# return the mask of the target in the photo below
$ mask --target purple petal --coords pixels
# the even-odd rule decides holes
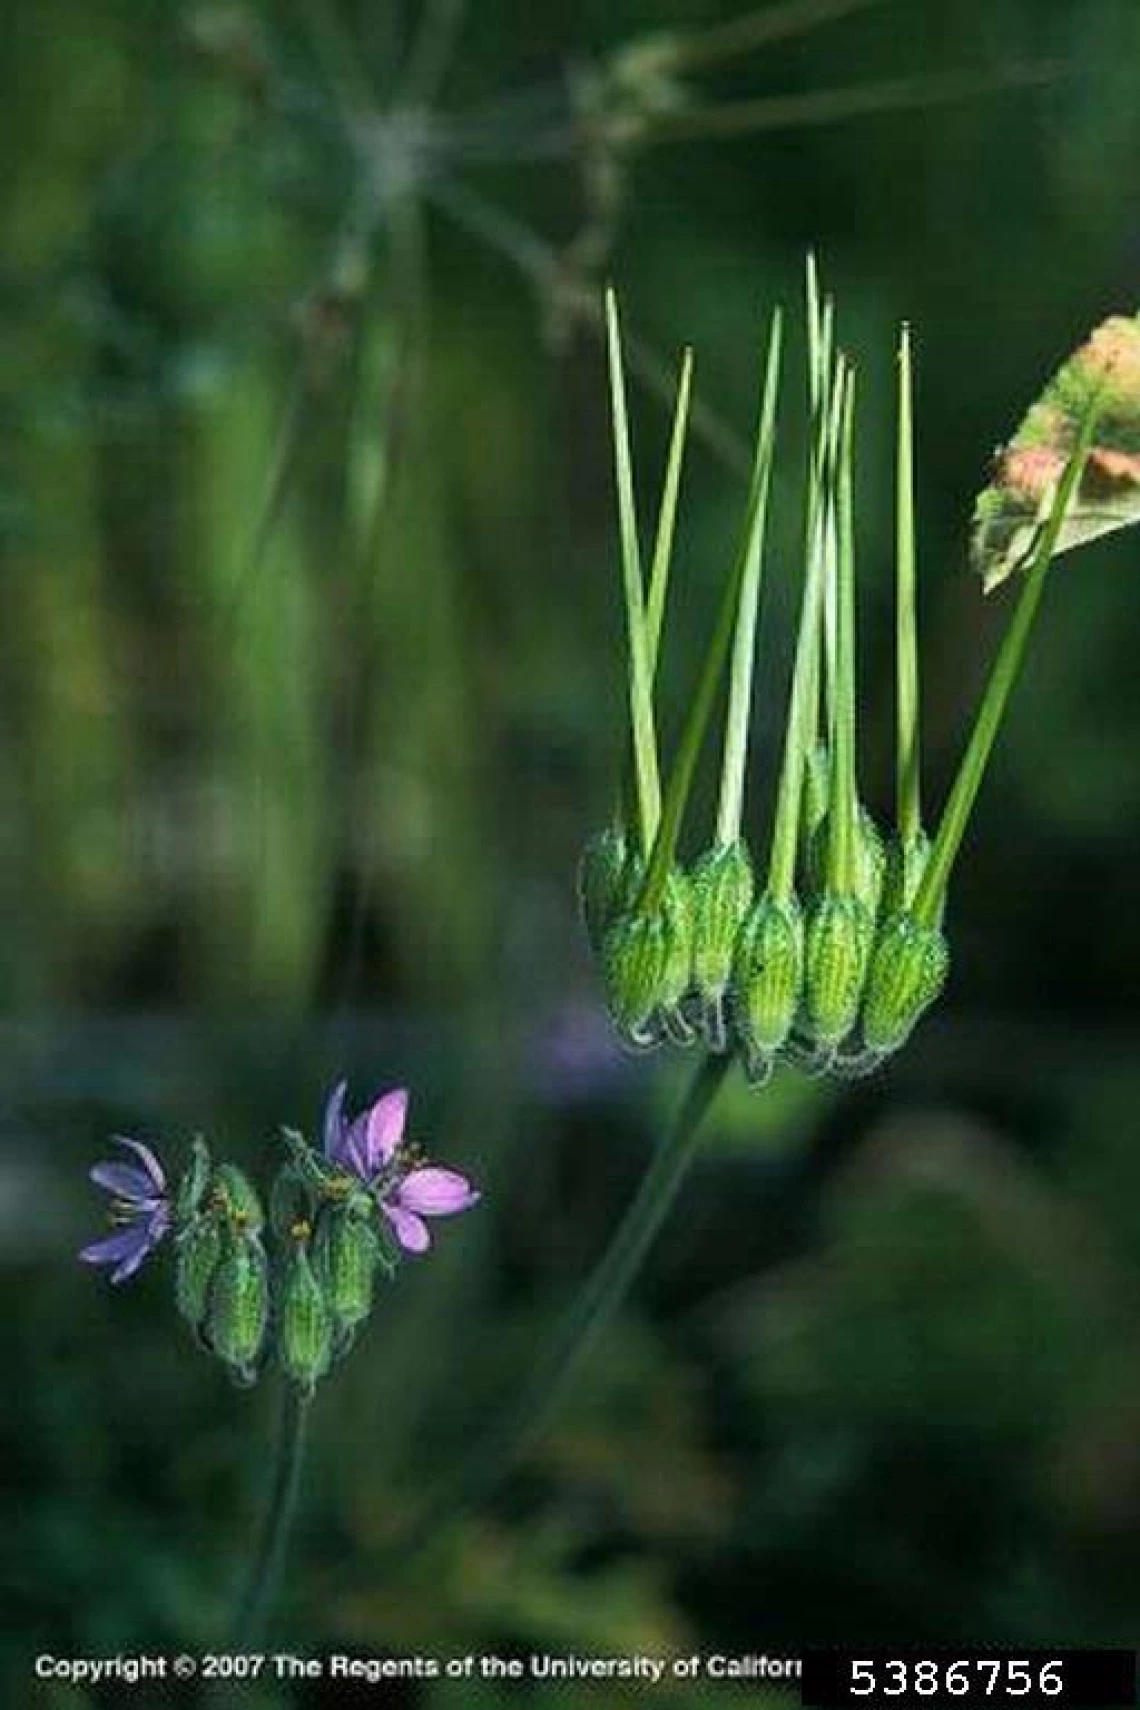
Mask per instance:
[[[144,1203],[154,1199],[154,1184],[144,1171],[131,1165],[105,1161],[93,1167],[90,1172],[90,1177],[96,1184],[110,1193],[133,1203]]]
[[[398,1202],[381,1202],[381,1210],[390,1223],[399,1243],[407,1251],[420,1254],[431,1246],[431,1237],[427,1224],[415,1213],[404,1209]]]
[[[403,1137],[406,1120],[409,1095],[407,1089],[398,1088],[384,1095],[375,1102],[367,1114],[366,1156],[369,1176],[374,1175],[391,1160]]]
[[[480,1196],[468,1179],[458,1171],[433,1166],[412,1170],[399,1185],[397,1203],[411,1212],[429,1216],[445,1216],[465,1211],[478,1202]]]
[[[116,1143],[129,1148],[139,1157],[151,1182],[153,1191],[159,1194],[165,1193],[167,1184],[163,1168],[155,1153],[145,1144],[130,1138],[117,1135],[113,1137]]]
[[[342,1147],[345,1136],[344,1105],[347,1093],[347,1081],[341,1080],[333,1089],[326,1103],[323,1125],[324,1152],[327,1159],[332,1162],[343,1162]]]
[[[150,1245],[148,1228],[143,1222],[137,1221],[111,1235],[84,1247],[78,1255],[81,1261],[97,1265],[116,1264],[140,1251],[145,1254]]]
[[[350,1170],[363,1182],[368,1182],[374,1173],[369,1167],[369,1157],[367,1147],[367,1114],[357,1117],[345,1131],[340,1146],[338,1162]]]

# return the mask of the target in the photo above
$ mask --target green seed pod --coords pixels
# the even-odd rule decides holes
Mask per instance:
[[[242,1230],[226,1229],[223,1234],[222,1253],[211,1281],[204,1333],[211,1347],[244,1381],[253,1381],[255,1363],[262,1346],[268,1315],[268,1283],[266,1257],[259,1237]]]
[[[810,908],[807,920],[805,960],[804,1006],[807,1028],[817,1046],[826,1051],[836,1049],[849,1033],[856,1020],[872,944],[873,921],[860,896],[826,894]]]
[[[372,1307],[374,1274],[378,1258],[378,1248],[369,1213],[363,1216],[349,1203],[324,1205],[318,1217],[312,1251],[313,1268],[339,1332],[349,1332],[368,1317]]]
[[[306,1391],[310,1391],[327,1370],[331,1358],[333,1322],[329,1304],[310,1262],[307,1240],[299,1234],[284,1258],[276,1291],[276,1344],[279,1361],[286,1375]],[[307,1225],[298,1225],[298,1231],[307,1229]]]
[[[680,1002],[690,984],[692,960],[692,934],[687,882],[676,870],[667,879],[660,906],[651,914],[621,913],[606,933],[603,948],[603,970],[611,1015],[618,1030],[631,1043],[642,1046],[655,1042],[654,1017],[658,1009],[671,1009]]]
[[[620,910],[625,896],[626,878],[630,855],[628,839],[621,828],[611,825],[590,839],[581,857],[578,873],[578,891],[583,921],[590,945],[595,955],[600,954],[605,934]]]
[[[717,1002],[725,992],[731,976],[738,934],[752,902],[754,883],[751,861],[744,842],[738,841],[708,849],[693,866],[689,880],[692,922],[692,983],[706,1004]]]
[[[278,1240],[286,1240],[298,1223],[311,1221],[313,1213],[313,1189],[309,1180],[296,1166],[286,1165],[280,1169],[274,1180],[270,1195],[269,1216],[270,1226]]]
[[[180,1181],[175,1201],[175,1221],[177,1226],[183,1227],[191,1223],[197,1216],[202,1206],[210,1175],[210,1160],[208,1148],[203,1138],[197,1136],[192,1143],[190,1158]]]
[[[925,832],[920,831],[904,844],[896,837],[892,839],[889,847],[882,902],[882,916],[885,921],[895,914],[907,911],[913,902],[929,860],[931,844]]]
[[[175,1275],[177,1309],[197,1333],[201,1333],[206,1320],[211,1288],[223,1252],[224,1240],[223,1226],[217,1215],[205,1214],[194,1218],[177,1236]]]
[[[254,1187],[242,1170],[231,1164],[222,1164],[215,1170],[212,1187],[219,1207],[234,1225],[251,1235],[260,1234],[264,1224],[264,1216],[260,1199]]]
[[[886,920],[877,933],[868,975],[862,1018],[863,1039],[867,1050],[884,1054],[897,1050],[905,1041],[924,1012],[933,1003],[943,988],[949,970],[949,948],[939,928],[922,926],[905,913],[897,913]]]
[[[804,935],[802,912],[795,896],[782,901],[765,894],[753,909],[741,930],[735,956],[731,988],[733,1017],[743,1049],[745,1068],[750,1080],[760,1083],[766,1080],[775,1057],[787,1040],[800,1004],[803,975]]]

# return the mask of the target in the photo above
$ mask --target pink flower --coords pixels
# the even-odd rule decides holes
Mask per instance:
[[[462,1172],[432,1164],[404,1138],[409,1094],[403,1087],[386,1093],[350,1122],[344,1112],[348,1083],[341,1081],[330,1094],[324,1115],[324,1154],[327,1162],[352,1174],[374,1195],[377,1205],[403,1250],[420,1254],[432,1244],[427,1218],[454,1215],[472,1208],[482,1197]]]

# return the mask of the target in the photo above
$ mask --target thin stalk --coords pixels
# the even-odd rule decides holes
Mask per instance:
[[[832,893],[845,894],[853,888],[857,793],[855,773],[855,620],[853,511],[852,481],[854,372],[846,363],[835,381],[842,400],[837,492],[837,574],[835,582],[836,627],[833,701],[830,738],[833,759],[828,817],[827,880]]]
[[[904,323],[900,337],[898,357],[898,433],[896,487],[896,659],[897,681],[897,828],[902,847],[908,847],[921,831],[920,748],[920,720],[918,683],[912,382],[910,330]]]
[[[696,767],[732,642],[738,606],[755,535],[763,530],[763,514],[767,503],[768,475],[752,485],[742,548],[735,568],[725,588],[716,625],[669,780],[659,826],[637,907],[640,912],[651,912],[658,907],[674,858],[681,824],[692,786]],[[781,321],[778,311],[773,318],[770,351],[778,368]],[[770,465],[774,441],[770,436],[765,457]]]
[[[818,675],[824,570],[824,529],[832,478],[829,467],[830,372],[830,314],[821,316],[814,256],[809,255],[807,263],[809,440],[807,498],[805,519],[803,592],[769,862],[767,893],[777,901],[788,901],[793,893],[804,773],[808,753],[816,740],[819,696]]]
[[[1026,572],[1021,594],[995,661],[971,736],[945,808],[923,876],[910,912],[919,925],[935,926],[945,899],[947,886],[1014,682],[1018,676],[1064,519],[1075,494],[1091,443],[1100,404],[1098,396],[1085,412],[1074,449],[1060,481],[1032,563]]]
[[[310,1399],[292,1384],[284,1384],[271,1490],[252,1559],[247,1580],[233,1620],[230,1641],[233,1651],[249,1651],[255,1646],[277,1585],[287,1540],[297,1505]]]
[[[654,1156],[634,1198],[582,1292],[572,1304],[517,1397],[490,1426],[428,1504],[426,1510],[386,1556],[387,1566],[401,1564],[429,1543],[437,1531],[491,1493],[554,1410],[585,1357],[619,1307],[672,1206],[694,1156],[704,1121],[732,1063],[727,1054],[706,1057],[698,1067],[676,1121]]]
[[[612,289],[607,290],[605,301],[616,480],[619,511],[620,543],[630,665],[630,704],[639,827],[643,851],[648,854],[657,833],[661,812],[660,785],[652,701],[652,686],[643,585],[638,544],[627,409],[616,300]]]
[[[781,315],[777,308],[772,319],[749,507],[751,522],[744,553],[745,562],[736,617],[717,822],[717,842],[724,846],[737,840],[740,834],[754,674],[758,609],[762,577],[767,510],[773,452],[781,338]]]
[[[690,403],[693,360],[691,349],[686,348],[683,353],[650,574],[648,598],[648,637],[650,678],[655,680],[659,656],[674,538],[677,503],[686,439]]]

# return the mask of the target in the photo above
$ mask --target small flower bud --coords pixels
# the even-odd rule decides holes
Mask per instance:
[[[180,1182],[175,1203],[175,1222],[180,1227],[190,1224],[200,1211],[210,1177],[210,1160],[208,1148],[203,1138],[197,1136],[192,1143],[190,1158]]]
[[[689,878],[692,912],[692,982],[706,1009],[706,1030],[711,1046],[725,1048],[722,999],[730,981],[738,936],[752,900],[754,882],[750,856],[740,840],[709,849],[695,864]]]
[[[922,926],[904,912],[888,917],[877,933],[868,974],[862,1019],[863,1040],[868,1050],[883,1054],[896,1050],[903,1044],[926,1009],[935,1001],[945,982],[949,967],[949,948],[939,928]]]
[[[291,1249],[284,1258],[276,1295],[276,1343],[279,1361],[287,1376],[309,1392],[327,1370],[331,1358],[333,1325],[330,1307],[310,1262],[308,1247],[308,1224],[297,1224]]]
[[[651,1023],[658,1009],[672,1009],[684,995],[690,983],[692,960],[692,934],[687,882],[681,873],[674,871],[666,882],[660,905],[650,914],[622,913],[604,936],[603,967],[610,1010],[617,1030],[632,1044],[644,1045],[655,1040]]]
[[[350,1333],[368,1317],[372,1307],[374,1275],[379,1253],[369,1204],[362,1209],[350,1201],[322,1206],[317,1221],[312,1254],[313,1267],[339,1332]]]
[[[261,1202],[256,1190],[242,1170],[232,1164],[222,1164],[214,1172],[212,1187],[218,1206],[235,1227],[251,1235],[257,1236],[264,1226],[264,1217]]]
[[[201,1334],[207,1315],[211,1287],[222,1256],[224,1239],[222,1222],[215,1214],[206,1213],[193,1219],[177,1236],[175,1275],[176,1303],[179,1311],[196,1333]]]
[[[818,1047],[833,1051],[849,1033],[856,1020],[872,942],[873,922],[865,904],[859,895],[824,895],[808,912],[806,936],[804,1006],[809,1031]]]
[[[590,839],[581,857],[578,874],[578,891],[583,921],[590,945],[595,955],[599,954],[607,931],[620,911],[626,892],[626,882],[631,853],[627,837],[621,828],[610,825]]]
[[[774,1058],[788,1038],[799,1007],[803,974],[804,942],[802,911],[794,896],[782,901],[765,894],[755,906],[742,927],[738,941],[732,977],[732,1012],[743,1049],[746,1074],[756,1084],[768,1078]]]
[[[210,1345],[243,1382],[253,1382],[255,1364],[263,1342],[268,1316],[268,1284],[266,1258],[259,1238],[245,1231],[224,1230],[222,1253],[211,1282],[204,1334]]]

